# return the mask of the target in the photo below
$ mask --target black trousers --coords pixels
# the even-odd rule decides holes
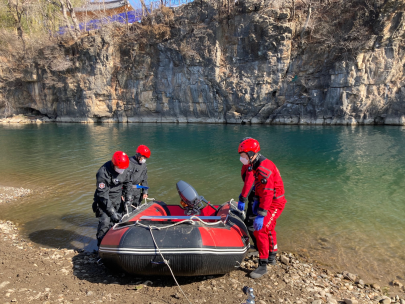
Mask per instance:
[[[109,216],[104,212],[100,210],[99,217],[98,215],[99,221],[96,235],[97,241],[97,246],[99,247],[102,240],[108,231],[113,225],[113,224]]]
[[[99,247],[102,240],[108,231],[114,224],[111,220],[109,215],[107,214],[105,210],[104,210],[98,206],[97,201],[96,204],[96,216],[99,220],[96,234],[97,242],[97,246]],[[118,203],[113,205],[113,207],[115,210],[119,215],[121,217],[124,211],[124,207],[123,203],[119,201]]]

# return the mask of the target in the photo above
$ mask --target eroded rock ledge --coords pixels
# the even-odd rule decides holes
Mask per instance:
[[[242,7],[229,19],[220,17],[210,1],[189,4],[173,10],[159,26],[167,28],[158,38],[147,39],[138,32],[149,25],[133,25],[133,33],[126,39],[116,39],[117,34],[106,31],[90,33],[71,45],[55,46],[55,51],[40,52],[35,62],[25,69],[14,87],[0,88],[0,113],[3,123],[44,122],[48,121],[92,123],[97,122],[173,122],[342,125],[373,124],[405,125],[404,46],[401,40],[405,33],[403,25],[405,6],[403,1],[385,0],[375,19],[369,21],[355,52],[337,55],[335,48],[324,39],[302,41],[300,35],[305,18],[305,9],[300,18],[292,16],[290,9],[275,9],[266,1],[243,0],[237,3]],[[0,77],[8,72],[7,60],[0,60]],[[13,114],[35,115],[35,119],[14,117]],[[366,17],[354,14],[353,24]],[[63,50],[64,57],[51,56]],[[46,64],[41,56],[48,56]]]

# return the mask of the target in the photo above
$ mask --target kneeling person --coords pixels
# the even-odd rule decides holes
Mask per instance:
[[[97,182],[97,188],[94,195],[93,211],[94,211],[99,219],[99,222],[96,236],[97,238],[97,246],[99,247],[103,238],[113,224],[120,221],[123,210],[121,202],[121,196],[125,193],[125,198],[127,202],[132,201],[132,191],[127,168],[129,167],[129,158],[124,152],[118,151],[114,153],[111,161],[106,162],[98,171],[96,176]]]

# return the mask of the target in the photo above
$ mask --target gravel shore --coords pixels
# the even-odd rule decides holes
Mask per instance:
[[[10,202],[19,198],[25,197],[33,193],[33,190],[23,188],[9,187],[0,186],[0,204],[2,203],[6,203]]]
[[[112,271],[97,263],[97,257],[93,253],[68,249],[41,248],[20,236],[17,226],[9,221],[0,221],[0,303],[101,303],[106,302],[159,304],[164,303],[188,303],[171,277],[143,277]],[[364,281],[354,274],[346,272],[334,273],[309,261],[304,257],[284,252],[279,255],[277,266],[269,266],[269,272],[259,280],[251,280],[247,274],[257,266],[257,258],[246,258],[239,268],[228,274],[220,276],[190,277],[178,277],[178,281],[191,303],[244,303],[247,298],[243,291],[244,286],[253,287],[257,303],[295,303],[299,304],[344,303],[348,304],[365,303],[375,304],[380,303],[386,304],[393,303],[404,304],[402,283],[396,280],[389,289]]]

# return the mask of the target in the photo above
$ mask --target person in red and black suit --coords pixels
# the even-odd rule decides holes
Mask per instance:
[[[245,165],[249,166],[254,178],[255,195],[258,199],[254,201],[252,208],[253,214],[257,215],[253,223],[254,229],[254,233],[259,253],[259,267],[250,273],[250,277],[256,279],[264,275],[267,271],[267,264],[275,265],[276,261],[276,255],[278,250],[275,227],[277,218],[281,215],[287,202],[284,195],[284,185],[279,171],[274,163],[260,154],[260,145],[258,141],[252,138],[247,138],[240,143],[238,150],[241,162]],[[252,179],[250,175],[246,176],[249,181]]]

